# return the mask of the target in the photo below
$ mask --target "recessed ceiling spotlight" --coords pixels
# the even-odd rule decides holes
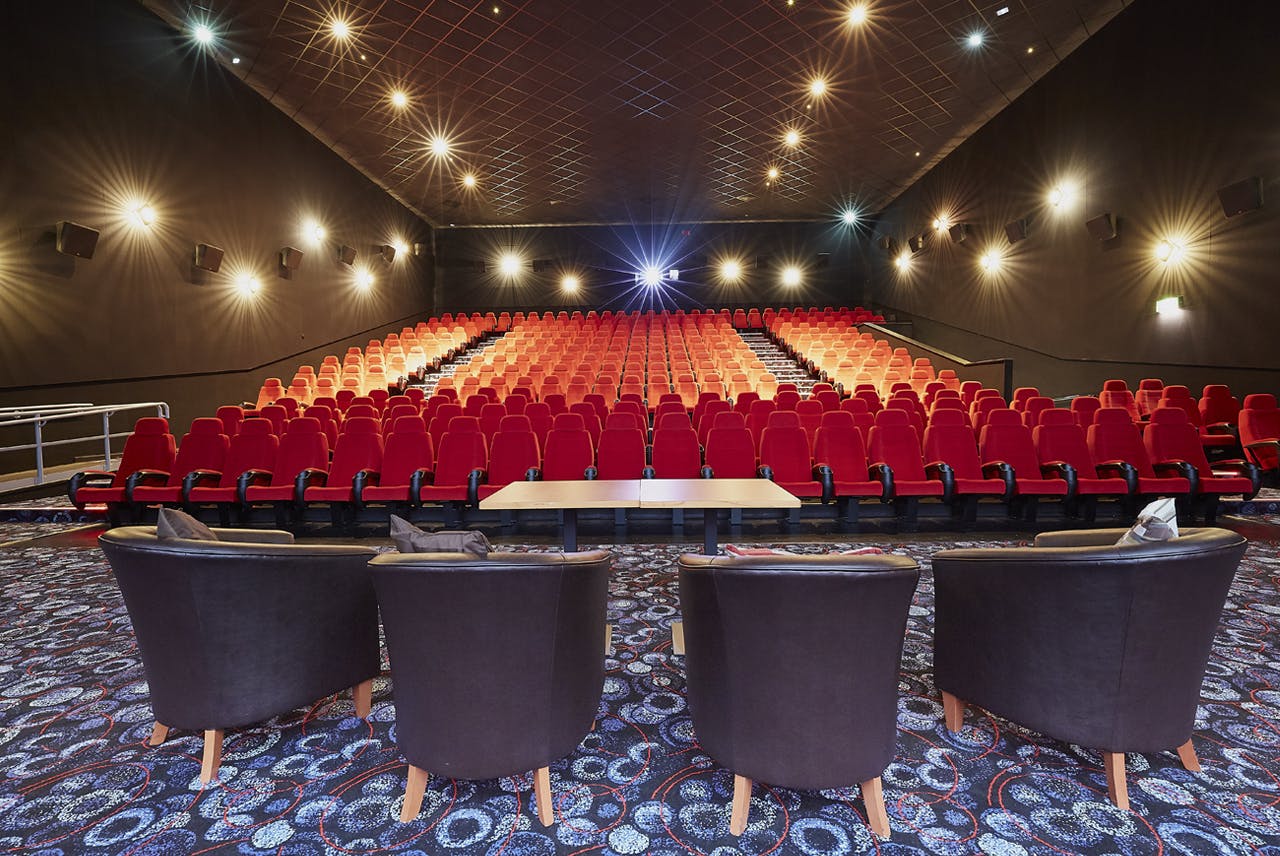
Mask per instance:
[[[212,43],[214,39],[214,32],[208,25],[203,23],[195,26],[192,34],[194,39],[199,43],[203,45],[208,45]]]
[[[916,151],[914,154],[915,157],[918,158],[921,156],[921,152],[920,151]]]
[[[406,93],[400,90],[394,90],[390,96],[390,100],[393,106],[402,109],[408,105],[408,97]]]
[[[797,129],[789,129],[785,132],[784,141],[788,146],[793,147],[798,146],[800,142],[800,135]]]
[[[462,180],[465,187],[469,188],[474,188],[477,183],[477,179],[475,175],[470,173],[464,175]]]
[[[777,167],[770,167],[767,172],[767,175],[770,180],[775,180],[779,178],[780,172]]]
[[[492,11],[494,15],[500,15],[501,11],[500,6],[496,5],[492,7]]]
[[[966,42],[970,48],[977,48],[983,45],[985,38],[984,33],[976,31],[968,35]]]
[[[430,142],[430,149],[432,154],[437,157],[444,157],[448,155],[450,150],[450,145],[447,139],[443,136],[437,135],[432,138]]]
[[[858,211],[853,208],[847,208],[842,212],[841,219],[847,225],[855,225],[859,220],[860,216]]]
[[[821,97],[827,92],[827,84],[825,80],[819,77],[811,80],[809,86],[809,93],[815,97]]]
[[[866,3],[857,3],[850,7],[847,14],[847,21],[850,25],[859,26],[865,23],[868,17],[868,9]]]
[[[232,64],[240,64],[241,61],[239,57],[235,57],[231,59]]]
[[[1034,46],[1028,46],[1026,50],[1027,55],[1033,54],[1035,50]]]
[[[351,35],[351,29],[349,23],[343,19],[339,18],[333,18],[329,25],[330,32],[333,37],[339,40],[346,40]]]
[[[641,275],[641,283],[647,287],[655,287],[659,285],[661,281],[661,272],[659,268],[652,266],[648,266],[643,271]]]

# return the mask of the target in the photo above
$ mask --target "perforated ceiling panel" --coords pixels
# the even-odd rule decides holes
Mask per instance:
[[[394,195],[438,225],[827,218],[851,203],[867,211],[878,210],[1120,11],[1130,0],[882,0],[868,4],[865,23],[850,24],[849,3],[775,0],[489,0],[485,2],[372,0],[344,3],[284,0],[228,0],[203,7],[176,0],[144,0],[146,5],[184,33],[206,20],[216,35],[205,51]],[[331,25],[338,18],[350,27],[346,38],[335,37]],[[436,137],[448,142],[447,154],[432,153]],[[815,97],[809,84],[820,77],[827,90]],[[391,98],[397,90],[408,98],[401,108]],[[983,34],[980,47],[968,44],[973,33]]]

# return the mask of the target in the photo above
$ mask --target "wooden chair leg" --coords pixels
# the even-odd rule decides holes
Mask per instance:
[[[371,707],[372,677],[357,684],[352,691],[355,708],[355,713],[358,718],[365,719],[370,715]]]
[[[1119,808],[1125,810],[1129,809],[1124,753],[1103,752],[1103,756],[1108,788],[1108,795],[1112,802]]]
[[[202,783],[208,784],[214,779],[220,766],[224,733],[223,729],[212,729],[204,731],[204,740],[202,764],[200,776]]]
[[[685,642],[683,625],[683,621],[673,621],[671,625],[672,649],[673,655],[683,656],[685,652]]]
[[[152,746],[157,746],[163,743],[167,738],[170,728],[157,721],[154,723],[153,730],[148,742]]]
[[[953,733],[959,732],[962,728],[965,710],[964,702],[946,691],[942,691],[942,696],[946,728]]]
[[[1177,748],[1177,753],[1185,769],[1195,772],[1200,772],[1201,767],[1191,739],[1186,742]]]
[[[611,624],[606,624],[605,634],[604,653],[606,657],[611,653],[612,647],[612,631],[613,629]]]
[[[744,832],[747,824],[752,788],[752,780],[747,777],[735,774],[730,824],[731,835],[738,836]]]
[[[884,802],[881,777],[877,776],[860,784],[862,794],[869,824],[875,834],[882,838],[890,838],[891,831]]]
[[[545,766],[534,770],[534,786],[537,815],[543,826],[551,826],[554,821],[554,817],[549,774],[549,768]]]
[[[408,779],[400,819],[402,823],[410,822],[419,814],[429,776],[427,771],[413,765],[408,766]]]

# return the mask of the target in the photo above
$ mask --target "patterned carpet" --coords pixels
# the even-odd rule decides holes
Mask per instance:
[[[544,856],[548,854],[844,854],[1259,853],[1280,854],[1280,654],[1273,625],[1280,613],[1280,559],[1273,544],[1253,544],[1233,588],[1204,687],[1196,740],[1204,772],[1187,773],[1172,753],[1128,757],[1133,812],[1122,812],[1109,804],[1099,756],[971,711],[960,735],[946,733],[931,679],[933,582],[926,566],[911,614],[904,655],[897,758],[883,778],[893,840],[879,842],[868,832],[858,788],[806,794],[757,784],[747,832],[737,841],[727,833],[731,776],[699,751],[684,700],[682,660],[671,656],[668,626],[677,611],[672,561],[692,544],[617,547],[609,614],[616,628],[600,715],[577,753],[551,766],[558,823],[546,830],[532,818],[530,775],[483,783],[432,779],[419,820],[403,825],[396,820],[406,772],[396,747],[393,685],[386,677],[376,682],[371,722],[354,719],[350,697],[339,697],[227,736],[221,778],[208,787],[199,784],[199,739],[178,733],[156,750],[143,745],[152,725],[147,692],[125,609],[98,550],[25,545],[0,552],[0,850],[35,854],[378,853]],[[851,545],[805,545],[801,551],[887,544],[864,540]],[[921,546],[893,547],[927,562]]]

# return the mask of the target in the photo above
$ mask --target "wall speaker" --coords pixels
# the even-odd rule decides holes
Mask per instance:
[[[956,223],[950,227],[949,232],[951,240],[956,243],[963,243],[968,235],[968,225],[964,223]]]
[[[773,259],[772,255],[758,255],[755,259],[755,267],[758,269],[764,269],[769,267],[773,264]]]
[[[1263,195],[1263,180],[1259,177],[1252,177],[1219,189],[1217,192],[1226,217],[1231,217],[1261,208],[1264,202]]]
[[[375,253],[381,256],[386,263],[390,264],[394,262],[396,257],[396,248],[392,245],[387,244],[375,246]]]
[[[553,260],[549,259],[534,259],[531,263],[531,268],[533,272],[544,272],[550,270],[553,265]]]
[[[279,258],[280,267],[289,270],[295,270],[300,268],[303,255],[302,251],[293,247],[285,247],[280,251]]]
[[[199,243],[195,245],[194,258],[194,267],[214,273],[219,271],[224,255],[224,250],[208,244]]]
[[[815,258],[814,268],[819,269],[828,268],[830,265],[830,253],[825,252],[821,253],[818,253]]]
[[[348,265],[353,265],[357,254],[355,248],[345,245],[340,245],[337,251],[337,258],[339,262]]]
[[[1113,239],[1117,236],[1116,222],[1110,212],[1105,212],[1085,221],[1085,225],[1091,236],[1099,241],[1107,241]]]
[[[912,253],[918,253],[924,250],[926,246],[926,237],[923,233],[919,235],[911,236],[908,240],[908,245]]]
[[[56,235],[55,246],[58,252],[86,259],[92,258],[99,236],[99,231],[70,221],[60,221],[56,224],[55,231]]]
[[[430,247],[425,243],[413,243],[413,255],[420,257],[428,256],[430,253]]]
[[[893,238],[887,235],[881,235],[877,242],[877,246],[882,250],[888,251],[892,250],[895,245],[895,242]]]
[[[1006,224],[1004,228],[1008,241],[1012,244],[1016,243],[1027,238],[1028,234],[1028,221],[1025,217]]]

